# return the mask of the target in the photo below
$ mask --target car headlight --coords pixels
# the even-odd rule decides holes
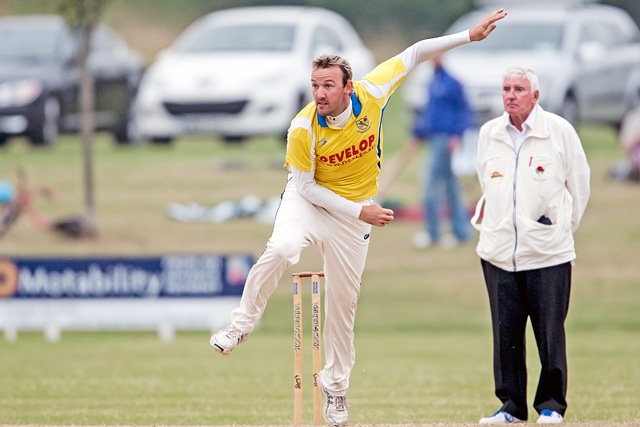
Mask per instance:
[[[33,79],[25,79],[21,80],[8,81],[0,84],[0,107],[14,107],[28,105],[39,97],[43,89],[42,83]]]

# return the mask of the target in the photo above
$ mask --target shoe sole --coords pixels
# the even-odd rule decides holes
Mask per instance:
[[[338,423],[331,420],[328,416],[324,414],[324,410],[323,412],[323,417],[326,423],[334,427],[343,427],[347,425],[348,425],[348,420],[342,423]]]
[[[216,344],[214,344],[213,347],[215,351],[225,356],[230,355],[231,353],[231,351],[227,351]]]
[[[215,340],[211,340],[210,343],[210,344],[216,352],[217,352],[225,356],[230,355],[232,351],[233,350],[228,351],[226,350],[218,344]]]

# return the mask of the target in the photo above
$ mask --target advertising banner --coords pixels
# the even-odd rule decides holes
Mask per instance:
[[[249,269],[254,263],[250,255],[167,255],[158,257],[20,258],[0,258],[0,328],[8,339],[15,339],[19,330],[43,330],[47,339],[58,339],[62,330],[139,329],[157,329],[163,339],[170,339],[176,329],[215,329],[227,325],[230,311],[238,305]]]

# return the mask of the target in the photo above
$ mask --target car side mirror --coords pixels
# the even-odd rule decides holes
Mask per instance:
[[[605,47],[601,43],[589,41],[581,44],[578,50],[578,61],[582,63],[592,63],[602,59],[605,55],[606,51]]]

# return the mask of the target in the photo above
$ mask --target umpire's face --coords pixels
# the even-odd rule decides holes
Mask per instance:
[[[504,108],[511,118],[512,122],[516,122],[521,123],[525,121],[537,103],[539,96],[539,91],[532,91],[530,82],[523,76],[512,79],[506,78],[503,82],[502,94],[503,98]]]
[[[343,74],[341,69],[336,66],[316,69],[311,74],[312,92],[318,113],[324,116],[336,116],[343,112],[348,106],[351,93],[353,89],[353,83],[350,81],[343,87]]]

